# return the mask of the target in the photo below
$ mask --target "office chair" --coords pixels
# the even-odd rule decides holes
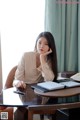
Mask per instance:
[[[14,78],[15,72],[17,68],[17,66],[14,66],[10,71],[7,77],[6,82],[4,88],[5,89],[12,87],[12,85]],[[12,107],[8,107],[0,106],[0,113],[3,112],[8,112],[8,120],[13,120],[13,108]],[[7,99],[7,98],[6,97],[6,99]]]
[[[13,87],[12,84],[14,79],[16,68],[17,70],[17,66],[14,66],[10,71],[7,77],[6,82],[4,88],[5,89],[12,87]]]

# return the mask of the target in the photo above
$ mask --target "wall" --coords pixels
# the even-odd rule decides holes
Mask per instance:
[[[41,31],[44,31],[44,9],[45,11],[44,4],[44,0],[3,0],[1,1],[0,2],[0,21],[1,37],[1,41],[2,57],[2,61],[3,79],[3,85],[4,87],[7,76],[9,72],[13,66],[17,65],[21,58],[24,52],[28,51],[32,51],[34,50],[34,46],[35,44],[36,38]]]

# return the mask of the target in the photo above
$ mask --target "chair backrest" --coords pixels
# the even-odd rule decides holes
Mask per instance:
[[[13,67],[10,71],[7,77],[6,82],[4,88],[5,89],[12,87],[13,79],[14,81],[15,72],[17,68],[17,65]]]

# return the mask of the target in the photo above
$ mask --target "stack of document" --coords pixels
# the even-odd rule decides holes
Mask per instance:
[[[30,86],[34,89],[36,89],[41,92],[47,92],[52,90],[63,89],[64,87],[64,85],[54,82],[48,81],[49,82],[44,82],[36,84],[37,85],[34,85]]]
[[[37,89],[42,92],[47,92],[52,90],[56,90],[60,89],[73,87],[80,86],[80,83],[79,83],[75,81],[67,81],[58,83],[56,82],[49,81],[45,82],[37,83],[36,85],[32,85],[31,87]]]

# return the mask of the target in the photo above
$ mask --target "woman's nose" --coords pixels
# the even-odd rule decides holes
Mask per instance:
[[[45,47],[43,46],[45,45],[41,44],[41,48]]]

